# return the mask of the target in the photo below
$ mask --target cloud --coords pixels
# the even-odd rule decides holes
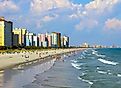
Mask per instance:
[[[81,20],[81,22],[74,27],[78,30],[87,30],[92,29],[98,25],[98,21],[97,21],[93,19],[83,19],[85,20]]]
[[[77,10],[73,11],[73,13],[69,15],[69,19],[70,18],[74,20],[78,20],[77,19],[81,21],[79,23],[75,25],[75,29],[80,30],[84,30],[97,29],[97,25],[98,26],[102,28],[98,28],[98,29],[103,30],[103,26],[105,22],[108,18],[111,18],[117,15],[118,14],[120,14],[120,11],[119,6],[121,5],[121,1],[119,0],[94,0],[82,6],[77,8],[77,7],[79,4],[76,5],[76,9]]]
[[[105,11],[107,9],[112,9],[110,8],[119,2],[119,0],[95,0],[85,5],[85,8],[88,10],[96,10]]]
[[[19,8],[13,1],[9,0],[2,0],[4,1],[0,1],[0,10],[4,12],[7,11],[12,11],[10,10],[15,11],[19,10]]]
[[[121,20],[114,18],[112,19],[108,19],[105,23],[104,29],[107,30],[121,30]]]
[[[69,0],[32,0],[30,7],[30,10],[33,12],[39,13],[50,10],[58,8],[66,8],[71,7],[71,2],[70,4]]]
[[[42,21],[47,22],[52,20],[58,17],[58,15],[56,14],[52,15],[47,15],[43,17]]]

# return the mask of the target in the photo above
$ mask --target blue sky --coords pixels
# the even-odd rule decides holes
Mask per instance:
[[[30,32],[39,33],[51,32],[53,31],[60,32],[65,35],[68,35],[70,38],[70,44],[73,45],[79,45],[84,42],[86,42],[90,44],[94,44],[111,45],[113,44],[121,46],[121,10],[120,12],[121,4],[121,0],[0,0],[0,16],[4,16],[7,20],[10,20],[14,22],[14,27],[27,28]]]

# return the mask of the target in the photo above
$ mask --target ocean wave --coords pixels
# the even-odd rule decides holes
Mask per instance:
[[[81,66],[81,63],[79,66],[79,64],[71,63],[73,67],[80,70],[81,68],[82,67],[78,67]]]
[[[96,69],[100,69],[98,66]]]
[[[79,61],[73,60],[70,61],[76,63]]]
[[[121,77],[121,74],[117,74],[118,77]]]
[[[82,55],[86,55],[86,52],[82,52]]]
[[[102,57],[103,58],[107,56],[99,54],[98,54],[94,54],[98,57]]]
[[[97,54],[97,51],[96,50],[92,50],[92,54]]]
[[[85,56],[81,54],[82,55],[78,58],[81,59],[85,59],[86,57]]]
[[[102,59],[98,59],[99,61],[105,64],[113,65],[117,65],[119,63],[111,61]]]
[[[113,74],[109,72],[108,74],[110,75]]]
[[[107,74],[107,72],[101,71],[97,71],[98,73],[103,74]]]
[[[88,80],[83,79],[79,77],[77,78],[82,81],[90,84],[90,85],[94,85],[92,84],[94,83]]]
[[[103,58],[107,56],[104,55],[96,53],[98,52],[94,50],[93,49],[92,54],[97,56],[98,57],[102,57]]]
[[[84,76],[88,73],[81,73],[80,77],[81,76]]]

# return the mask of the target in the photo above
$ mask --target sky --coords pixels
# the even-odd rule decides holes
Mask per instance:
[[[57,32],[61,32],[64,35],[66,35],[70,37],[70,45],[79,45],[83,43],[84,42],[86,42],[92,45],[92,44],[111,45],[116,45],[121,46],[121,10],[120,12],[121,4],[121,0],[0,0],[0,16],[4,16],[5,18],[6,19],[11,21],[14,23],[14,27],[25,28],[31,32],[38,33],[53,32],[53,31]]]

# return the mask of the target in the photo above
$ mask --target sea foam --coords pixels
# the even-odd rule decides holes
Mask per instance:
[[[121,74],[117,74],[118,77],[121,77]]]
[[[83,79],[79,77],[77,78],[82,81],[90,84],[91,85],[94,83],[88,80]]]
[[[117,65],[119,63],[115,62],[102,59],[98,59],[99,61],[105,64],[113,65]]]
[[[73,63],[71,63],[73,67],[80,70],[82,68],[80,67],[78,66],[82,66],[81,65]]]
[[[103,74],[107,74],[107,72],[101,71],[97,71],[98,73]]]
[[[102,57],[103,58],[107,56],[99,54],[98,54],[94,54],[98,57]]]

